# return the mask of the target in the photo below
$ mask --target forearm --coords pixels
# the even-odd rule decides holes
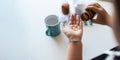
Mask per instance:
[[[67,60],[82,60],[82,43],[81,42],[73,43],[75,42],[70,42],[68,48]]]

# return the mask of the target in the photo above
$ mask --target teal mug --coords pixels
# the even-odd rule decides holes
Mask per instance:
[[[47,36],[52,36],[52,37],[56,36],[60,34],[60,23],[58,17],[55,15],[50,15],[45,18],[45,23],[47,28],[46,33]]]

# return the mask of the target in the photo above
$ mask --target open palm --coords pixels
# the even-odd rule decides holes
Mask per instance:
[[[65,35],[70,39],[74,39],[81,40],[82,38],[83,30],[83,26],[82,21],[81,21],[79,16],[75,14],[73,14],[70,16],[69,25],[66,27],[63,23],[62,28],[62,29]]]

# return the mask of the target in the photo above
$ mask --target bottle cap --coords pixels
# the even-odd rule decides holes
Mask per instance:
[[[90,17],[88,13],[86,12],[85,12],[81,14],[81,19],[84,21],[88,21]]]

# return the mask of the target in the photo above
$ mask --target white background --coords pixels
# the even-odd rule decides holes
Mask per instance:
[[[0,0],[0,60],[65,60],[67,51],[68,41],[64,34],[61,32],[62,33],[58,36],[53,38],[45,35],[46,28],[44,22],[45,17],[49,15],[54,14],[60,17],[62,15],[61,10],[61,1],[59,0]],[[83,60],[88,60],[100,54],[106,50],[108,50],[113,47],[116,46],[115,39],[112,31],[110,27],[98,25],[95,24],[95,25],[87,27],[84,27],[83,44]],[[102,2],[100,2],[105,9],[110,13],[112,13],[112,5],[108,3]],[[88,0],[90,1],[83,1],[85,2],[89,2],[93,0]]]

